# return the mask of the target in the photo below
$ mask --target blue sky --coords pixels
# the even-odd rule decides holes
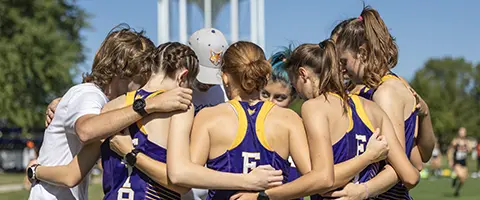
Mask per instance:
[[[445,0],[419,0],[394,1],[366,0],[366,4],[371,6],[378,10],[397,41],[399,48],[399,62],[394,71],[400,75],[410,79],[419,68],[430,58],[437,58],[446,56],[463,57],[469,62],[480,63],[480,42],[479,35],[480,31],[478,9],[480,5],[480,1],[472,0],[453,1]],[[307,0],[265,0],[265,23],[266,55],[269,56],[280,47],[285,46],[292,42],[296,44],[307,43],[316,43],[328,37],[330,32],[340,20],[360,15],[362,7],[362,0],[337,0],[333,1]],[[81,65],[82,71],[89,71],[95,52],[108,32],[117,24],[124,22],[136,29],[145,30],[147,35],[157,44],[157,9],[156,0],[129,1],[125,0],[104,0],[100,1],[88,0],[76,1],[91,15],[90,22],[91,28],[82,31],[86,48],[87,60]],[[213,25],[224,32],[228,32],[228,19],[223,20],[221,16],[228,16],[228,8],[226,12],[220,11],[218,23]],[[240,28],[249,26],[241,21]],[[240,37],[248,32],[240,31]],[[241,9],[249,6],[247,5],[240,5]],[[240,18],[243,19],[241,10]]]

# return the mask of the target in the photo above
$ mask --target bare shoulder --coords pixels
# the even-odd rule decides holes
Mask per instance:
[[[298,124],[299,122],[302,123],[302,119],[300,117],[296,112],[291,109],[287,108],[283,108],[275,105],[271,110],[268,116],[269,117],[271,117],[280,122],[282,123],[280,124],[291,125]],[[289,122],[290,123],[285,123],[285,122]]]
[[[324,112],[329,106],[332,102],[328,100],[334,99],[332,98],[327,98],[323,95],[320,96],[312,99],[310,99],[304,102],[301,108],[302,112],[302,117],[304,113],[315,113]]]
[[[106,104],[104,106],[102,110],[102,112],[105,112],[120,108],[125,107],[126,105],[126,95],[124,94],[110,101]]]
[[[386,115],[384,111],[374,102],[369,100],[362,97],[359,97],[361,103],[367,116],[370,120],[371,121],[373,126],[377,127],[381,125],[382,120]]]
[[[207,107],[200,110],[195,117],[195,122],[199,123],[212,124],[216,123],[217,121],[218,120],[225,116],[234,112],[229,103],[223,103],[212,107]]]
[[[412,95],[412,93],[402,81],[398,79],[389,79],[379,86],[375,92],[374,97],[374,101],[385,99],[405,99],[405,97],[413,96]]]

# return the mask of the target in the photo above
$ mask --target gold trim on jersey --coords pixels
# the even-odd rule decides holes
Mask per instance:
[[[241,105],[239,101],[235,100],[231,100],[227,102],[230,103],[235,110],[237,114],[238,118],[238,127],[236,136],[233,142],[229,148],[228,150],[231,150],[237,147],[243,140],[246,134],[246,133],[248,127],[248,123],[246,114]]]
[[[135,100],[141,98],[140,94],[135,96],[135,95],[137,91],[130,91],[132,92],[127,92],[126,97],[126,106],[132,105]],[[136,123],[136,124],[140,131],[146,135],[147,135],[147,132],[142,122],[142,120],[138,120]],[[145,99],[147,99],[151,97],[155,96],[164,92],[166,91],[164,90],[157,90],[146,97]]]
[[[267,115],[270,111],[276,104],[270,101],[265,101],[259,111],[256,121],[256,134],[258,139],[263,147],[270,151],[274,151],[273,150],[268,143],[265,134],[265,120]]]
[[[365,111],[362,103],[359,97],[360,96],[355,95],[351,95],[350,99],[351,98],[355,106],[356,110],[357,113],[360,118],[365,125],[373,132],[375,131],[375,130]]]

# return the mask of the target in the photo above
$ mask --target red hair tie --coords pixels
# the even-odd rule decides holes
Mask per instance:
[[[363,21],[363,18],[364,17],[360,16],[357,18],[361,21]]]

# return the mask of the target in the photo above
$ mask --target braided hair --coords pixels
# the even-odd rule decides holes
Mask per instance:
[[[167,76],[172,77],[174,76],[176,71],[180,69],[184,68],[188,70],[187,79],[188,86],[192,87],[193,84],[199,71],[199,62],[197,57],[195,53],[191,48],[186,45],[182,44],[178,42],[169,42],[159,45],[156,50],[152,53],[153,55],[151,56],[155,64],[151,68],[152,73],[157,73],[162,70]]]

